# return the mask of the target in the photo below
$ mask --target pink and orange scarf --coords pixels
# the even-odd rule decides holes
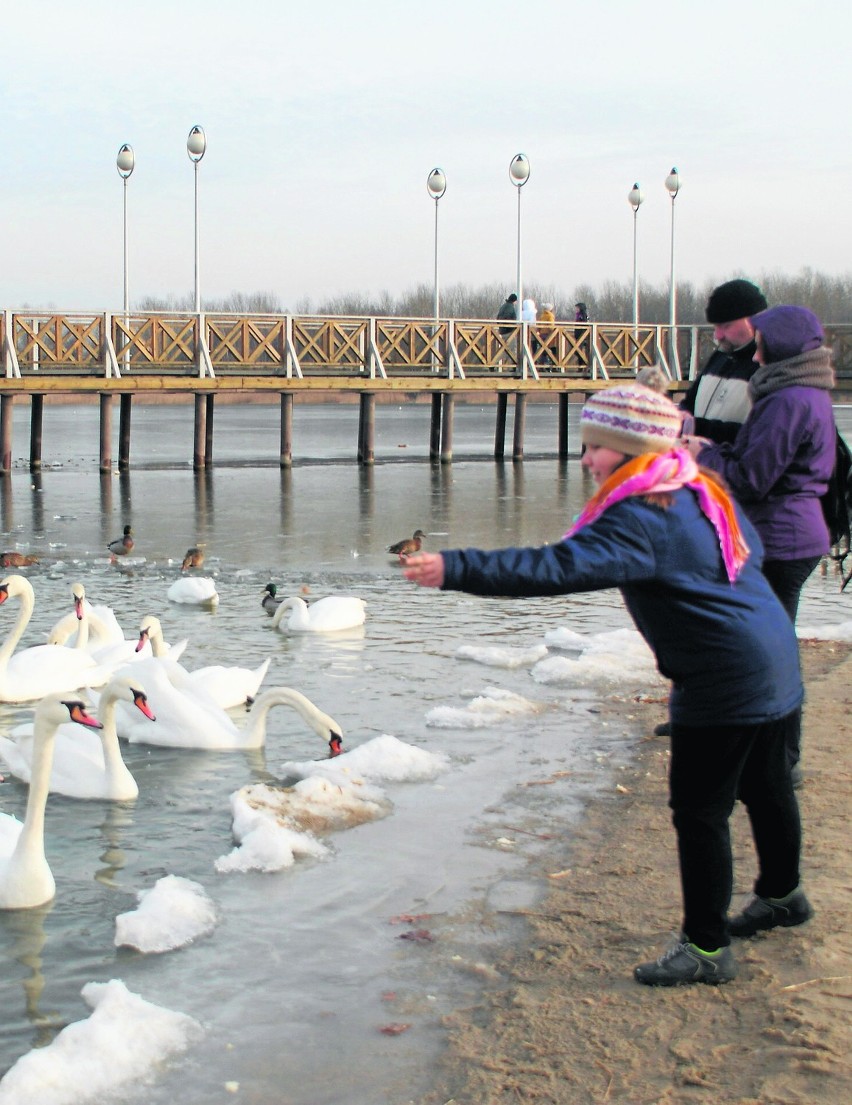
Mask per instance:
[[[729,582],[734,582],[751,552],[742,535],[731,499],[720,485],[703,474],[687,449],[677,448],[664,453],[643,454],[627,462],[614,471],[587,503],[564,537],[569,539],[579,530],[597,519],[607,508],[624,499],[632,496],[671,492],[686,486],[695,492],[701,509],[716,531]]]

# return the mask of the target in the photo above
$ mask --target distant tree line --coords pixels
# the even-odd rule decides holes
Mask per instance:
[[[744,276],[760,285],[770,305],[795,304],[811,308],[825,323],[852,323],[852,273],[832,277],[804,267],[797,275],[732,273],[727,278]],[[360,293],[343,294],[315,302],[307,298],[297,301],[293,313],[302,315],[365,316],[431,318],[433,310],[433,287],[423,282],[395,296],[385,290],[376,295]],[[575,303],[585,302],[592,322],[628,322],[632,320],[633,283],[609,280],[597,287],[581,283],[569,294],[564,289],[530,282],[523,289],[524,298],[532,298],[539,307],[546,302],[553,303],[557,320],[573,320]],[[440,315],[445,318],[493,319],[500,304],[514,288],[495,282],[474,288],[459,283],[440,290]],[[258,292],[250,294],[234,293],[222,299],[203,299],[203,310],[239,313],[278,314],[288,311],[274,293]],[[677,283],[677,321],[682,324],[705,323],[704,307],[716,280],[697,285],[685,281]],[[655,284],[640,282],[640,322],[666,324],[669,318],[669,283]],[[136,309],[184,311],[193,309],[193,297],[144,298]]]

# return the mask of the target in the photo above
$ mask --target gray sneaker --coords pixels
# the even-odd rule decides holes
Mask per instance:
[[[756,895],[749,901],[741,913],[729,918],[728,929],[731,936],[742,938],[753,936],[758,932],[770,930],[776,927],[791,927],[806,923],[813,915],[813,910],[803,891],[799,887],[783,898],[763,898]]]
[[[737,967],[730,948],[724,947],[711,954],[702,951],[693,944],[683,941],[674,944],[657,960],[637,966],[634,970],[634,978],[643,985],[670,986],[697,983],[717,985],[733,980],[737,974]]]

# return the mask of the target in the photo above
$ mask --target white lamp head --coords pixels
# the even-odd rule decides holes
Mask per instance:
[[[430,173],[427,179],[427,189],[429,196],[437,201],[443,196],[446,190],[446,177],[444,171],[436,166]]]
[[[133,150],[130,145],[125,143],[119,149],[116,160],[117,169],[121,177],[126,180],[133,172],[135,165],[135,159]]]
[[[529,161],[526,155],[522,153],[518,153],[512,159],[509,166],[510,178],[513,184],[520,189],[526,183],[529,178],[531,169]]]
[[[206,151],[206,136],[204,130],[201,126],[197,125],[192,127],[187,138],[186,146],[188,155],[191,160],[196,163],[202,159]]]
[[[642,203],[644,198],[639,186],[638,183],[634,183],[634,184],[628,195],[628,201],[635,213],[637,212],[639,207]]]
[[[665,181],[665,187],[673,200],[679,192],[680,184],[678,170],[674,166]]]

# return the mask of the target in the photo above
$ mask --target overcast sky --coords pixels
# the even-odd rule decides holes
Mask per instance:
[[[123,142],[133,145],[137,165],[128,185],[130,298],[191,294],[193,286],[193,168],[186,152],[186,135],[195,123],[204,127],[209,145],[199,168],[201,297],[267,291],[287,308],[346,292],[397,294],[433,277],[434,206],[425,189],[429,170],[440,165],[449,182],[438,211],[441,283],[515,285],[517,194],[507,171],[513,154],[526,152],[533,172],[522,193],[523,279],[572,292],[577,283],[632,280],[633,216],[626,194],[637,180],[646,198],[638,217],[640,276],[654,283],[668,282],[672,207],[663,180],[675,164],[683,182],[675,206],[677,275],[695,282],[809,267],[832,274],[852,271],[852,142],[850,136],[852,4],[830,0],[714,3],[547,0],[531,4],[493,0],[168,0],[0,0],[0,308],[42,306],[65,310],[117,310],[122,304],[122,186],[114,160]]]

